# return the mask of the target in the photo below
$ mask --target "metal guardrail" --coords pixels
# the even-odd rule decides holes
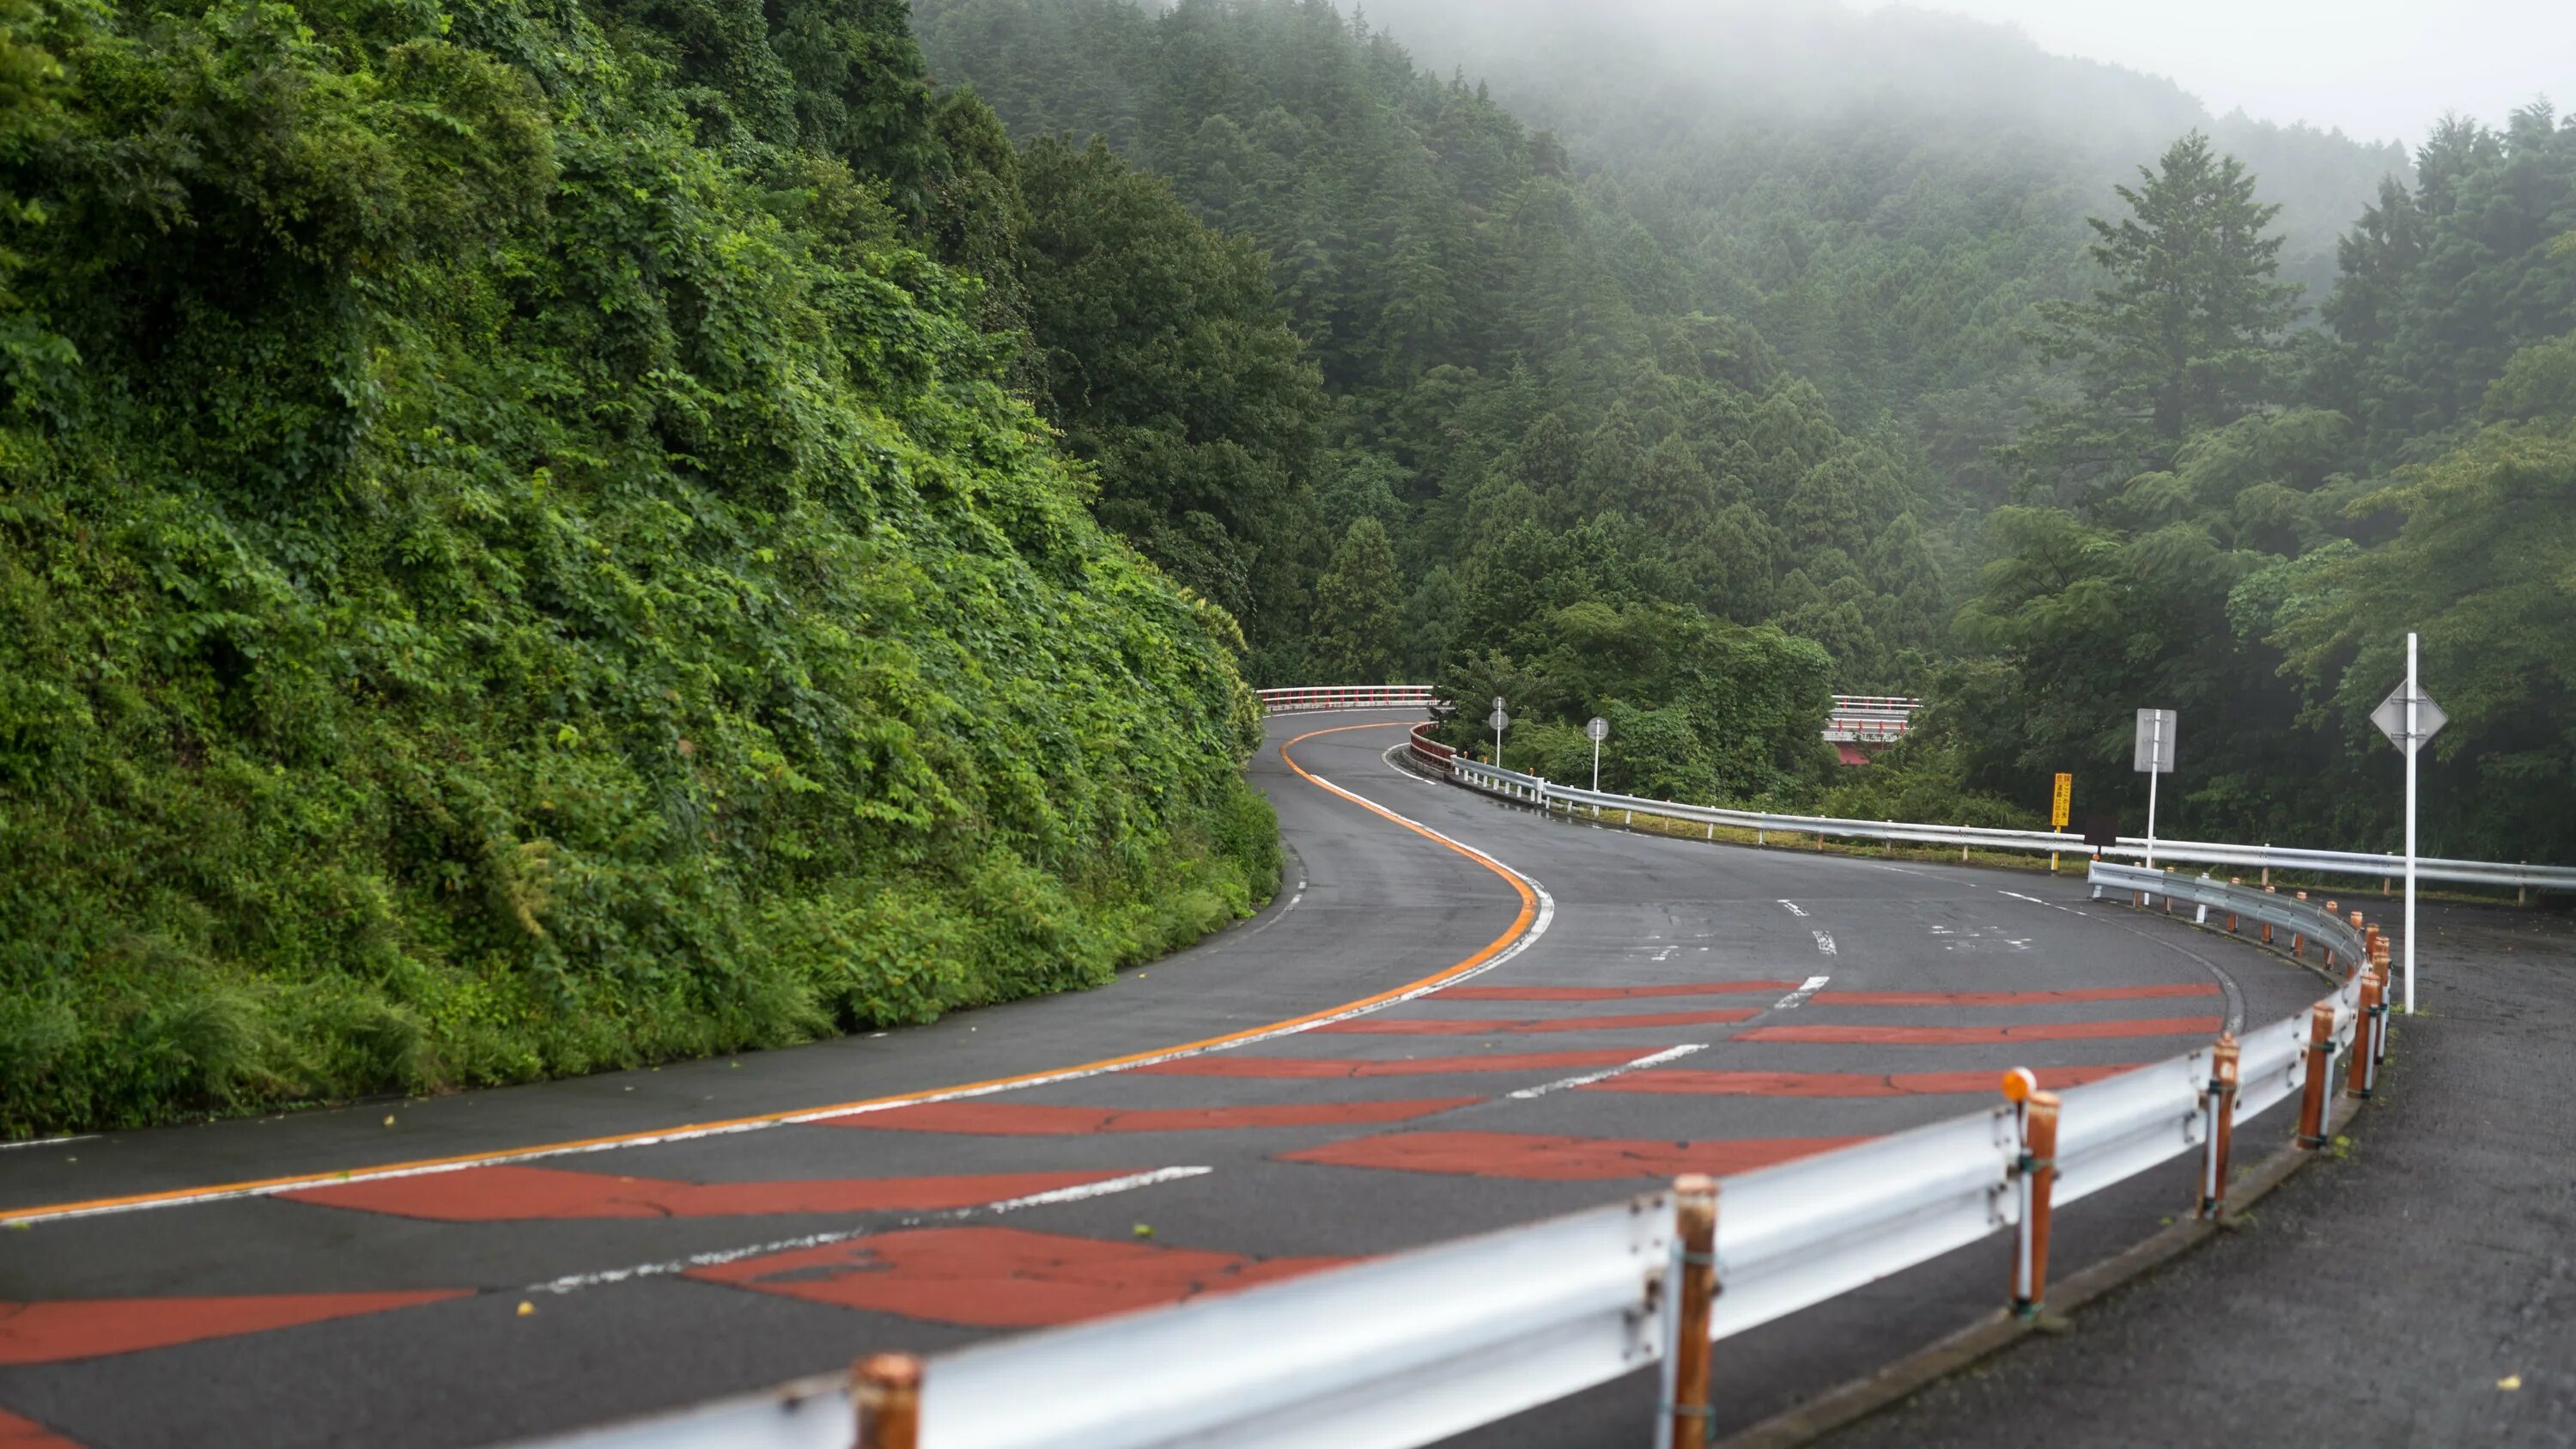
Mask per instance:
[[[2045,1301],[2047,1217],[2059,1207],[2201,1149],[2204,1216],[2222,1210],[2232,1131],[2293,1095],[2303,1096],[2302,1141],[2321,1145],[2327,1085],[2364,1035],[2382,978],[2357,974],[2310,1013],[2119,1076],[1718,1181],[1718,1216],[1708,1244],[1694,1248],[1676,1202],[1692,1184],[1557,1219],[1189,1303],[971,1347],[906,1370],[901,1408],[867,1430],[869,1385],[821,1377],[723,1403],[539,1442],[571,1449],[838,1449],[855,1441],[865,1449],[1157,1449],[1305,1445],[1402,1449],[1434,1442],[1662,1362],[1668,1390],[1687,1358],[1703,1383],[1710,1345],[2007,1230],[2017,1233],[2016,1308],[2035,1314]],[[1683,1336],[1682,1267],[1694,1251],[1713,1267],[1704,1335]],[[2275,898],[2266,908],[2319,936],[2333,929],[2324,912]],[[1670,1420],[1659,1424],[1658,1449],[1672,1448]]]
[[[2036,853],[2090,855],[2094,849],[2080,836],[2061,832],[1939,825],[1751,812],[1585,790],[1459,757],[1446,773],[1455,782],[1550,809],[1586,807],[1599,811],[1627,811],[1747,830]],[[2385,880],[2405,874],[2403,856],[2160,839],[2152,847],[2158,860]],[[2422,880],[2576,891],[2576,868],[2419,857],[2417,872]],[[2100,853],[2108,857],[2144,859],[2149,843],[2140,837],[2123,837]]]
[[[1312,686],[1257,690],[1268,714],[1282,714],[1332,710],[1428,707],[1435,701],[1433,685],[1374,685],[1370,686]]]
[[[712,1405],[537,1442],[572,1449],[827,1449],[945,1449],[1181,1449],[1267,1449],[1288,1445],[1392,1449],[1429,1444],[1660,1362],[1672,1416],[1658,1419],[1658,1449],[1705,1422],[1710,1345],[2007,1230],[2016,1233],[2015,1311],[2035,1315],[2046,1299],[2048,1222],[2054,1210],[2196,1150],[2202,1152],[2200,1215],[2223,1211],[2233,1130],[2293,1096],[2301,1097],[2300,1143],[2323,1145],[2328,1092],[2339,1058],[2355,1093],[2368,1095],[2385,1048],[2385,942],[2300,897],[2097,862],[2093,886],[2257,922],[2369,963],[2308,1012],[2146,1067],[2057,1093],[2007,1089],[2011,1103],[1712,1183],[1704,1179],[1581,1213],[1188,1303],[975,1346],[928,1360],[870,1359],[855,1380],[824,1376]]]

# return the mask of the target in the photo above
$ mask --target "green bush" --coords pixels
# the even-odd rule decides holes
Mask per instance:
[[[901,170],[875,153],[802,145],[779,67],[710,59],[748,37],[561,2],[487,0],[448,11],[400,0],[111,8],[22,0],[10,12],[0,112],[0,898],[0,1132],[120,1126],[298,1099],[512,1081],[769,1044],[1099,981],[1249,909],[1276,886],[1279,848],[1237,767],[1259,734],[1233,623],[1101,532],[1045,427],[999,380],[1010,346],[978,331],[979,284],[917,249]],[[929,125],[927,105],[851,92],[827,108],[837,136]],[[886,33],[800,31],[803,45],[910,46],[897,13]]]

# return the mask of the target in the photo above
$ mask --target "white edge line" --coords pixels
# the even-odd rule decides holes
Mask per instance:
[[[1538,899],[1538,911],[1530,926],[1508,947],[1474,968],[1369,1004],[1219,1044],[1166,1051],[1108,1065],[1078,1068],[971,1087],[929,1090],[856,1107],[838,1106],[751,1122],[687,1128],[597,1143],[499,1152],[423,1166],[304,1175],[291,1181],[65,1211],[14,1214],[0,1207],[0,1220],[29,1225],[237,1199],[272,1196],[350,1182],[390,1180],[521,1162],[698,1140],[875,1113],[905,1107],[973,1098],[1091,1078],[1273,1041],[1404,1004],[1497,969],[1536,942],[1553,923],[1554,900],[1535,879],[1487,854],[1310,772],[1307,778],[1331,792],[1378,811],[1526,884]]]
[[[702,1252],[687,1257],[563,1277],[528,1286],[524,1292],[562,1295],[588,1287],[605,1286],[643,1277],[668,1276],[745,1259],[834,1244],[889,1231],[899,1231],[931,1222],[951,1221],[1041,1206],[1086,1200],[1210,1174],[1213,1167],[1182,1165],[936,1213],[918,1214],[862,1227],[811,1234],[743,1247]]]
[[[1576,1076],[1508,1093],[1504,1100],[1529,1100],[1562,1090],[1585,1086],[1617,1077],[1633,1071],[1659,1065],[1705,1049],[1707,1043],[1692,1043],[1668,1048],[1604,1070]]]
[[[1826,956],[1836,956],[1838,952],[1836,944],[1831,934],[1817,929],[1812,934],[1818,950]]]
[[[45,1138],[29,1139],[0,1143],[0,1151],[59,1146],[90,1140],[97,1140],[102,1134],[82,1134]]]

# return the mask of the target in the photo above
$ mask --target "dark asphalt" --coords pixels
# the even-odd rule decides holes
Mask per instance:
[[[2568,1077],[2576,1066],[2576,925],[2569,917],[2468,906],[2426,908],[2416,1018],[2398,1018],[2384,1089],[2353,1125],[2348,1156],[2319,1160],[2256,1209],[2254,1230],[2226,1235],[2078,1316],[2069,1336],[2028,1341],[1973,1374],[1947,1381],[1835,1437],[1836,1446],[1987,1446],[2006,1425],[2014,1442],[2134,1446],[2265,1444],[2576,1446],[2576,1118]]]
[[[1544,891],[1546,930],[1462,989],[1164,1068],[1095,1074],[925,1106],[546,1157],[535,1161],[41,1221],[0,1239],[0,1443],[14,1414],[77,1445],[469,1445],[594,1422],[831,1369],[871,1349],[927,1350],[1507,1225],[1624,1196],[1687,1167],[1725,1169],[1971,1110],[2004,1067],[2107,1068],[2187,1051],[2234,1011],[2256,1024],[2302,1009],[2323,983],[2274,956],[2121,907],[2087,905],[2076,879],[1701,845],[1546,819],[1398,772],[1380,757],[1402,734],[1392,716],[1312,716],[1272,722],[1308,771],[1504,861]],[[1524,905],[1508,881],[1472,859],[1292,774],[1275,748],[1254,762],[1293,849],[1289,890],[1258,919],[1098,992],[965,1014],[933,1027],[663,1071],[0,1151],[0,1212],[475,1154],[880,1098],[1118,1057],[1320,1011],[1452,969],[1507,934]],[[1729,1342],[1720,1360],[1721,1430],[1749,1423],[1964,1322],[2002,1297],[2005,1245],[1995,1241]],[[2062,1214],[2057,1261],[2068,1270],[2131,1243],[2193,1197],[2187,1162]],[[1652,1389],[1630,1380],[1475,1436],[1483,1444],[1643,1443]],[[2126,1023],[2078,1039],[1939,1040],[1963,1027]],[[1687,1055],[1589,1087],[1509,1096],[1685,1046]],[[1100,1195],[997,1212],[979,1206],[1076,1184]],[[1913,1042],[1798,1039],[1849,1027],[1919,1029]]]

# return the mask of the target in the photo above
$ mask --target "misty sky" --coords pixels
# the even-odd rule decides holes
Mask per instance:
[[[2545,93],[2561,113],[2576,105],[2576,0],[1911,0],[1915,7],[2016,24],[2045,48],[2169,76],[2221,114],[2240,105],[2259,118],[2342,128],[2357,139],[2417,142],[2446,109],[2499,125],[2510,110]]]

